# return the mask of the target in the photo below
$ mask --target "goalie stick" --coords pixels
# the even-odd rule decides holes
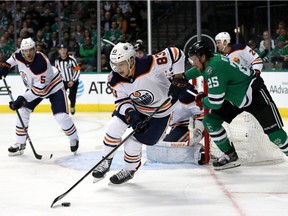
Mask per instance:
[[[55,198],[50,207],[52,208],[55,203],[60,200],[64,197],[71,191],[84,179],[98,166],[112,154],[135,133],[136,133],[137,128],[131,132],[112,150],[104,157],[94,166],[80,179],[64,193]],[[171,100],[171,98],[169,98],[163,102],[159,107],[157,107],[155,111],[143,121],[143,123],[147,123],[165,104]]]
[[[27,138],[27,139],[30,145],[34,155],[36,159],[40,160],[45,159],[51,159],[53,156],[53,154],[50,154],[50,156],[46,156],[44,157],[43,155],[39,155],[36,151],[33,145],[29,135],[22,118],[18,110],[16,108],[16,112],[21,124],[24,131],[25,131]],[[6,81],[4,77],[3,81],[8,92],[10,98],[13,103],[14,101],[12,94]]]

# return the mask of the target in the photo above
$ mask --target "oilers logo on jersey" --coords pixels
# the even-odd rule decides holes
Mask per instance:
[[[133,101],[135,103],[141,106],[146,106],[152,104],[154,100],[154,96],[150,91],[146,90],[140,90],[133,92],[130,96],[130,97]]]

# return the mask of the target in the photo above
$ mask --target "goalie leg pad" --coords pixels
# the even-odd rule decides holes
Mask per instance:
[[[189,145],[195,145],[199,143],[202,139],[204,135],[204,129],[203,122],[199,120],[195,119],[197,120],[194,120],[193,124],[194,126],[192,131],[192,135],[189,140]]]
[[[204,147],[203,145],[198,143],[199,144],[196,144],[192,146],[191,145],[193,157],[193,163],[197,165],[203,165],[205,162],[205,156]]]

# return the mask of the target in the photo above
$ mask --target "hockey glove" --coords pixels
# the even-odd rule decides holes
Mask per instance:
[[[10,101],[9,104],[9,106],[11,110],[15,110],[20,108],[27,103],[26,99],[22,96],[18,96],[18,97],[14,102]]]
[[[261,73],[261,71],[257,69],[255,69],[253,70],[256,76],[260,75]]]
[[[4,78],[8,75],[10,68],[10,64],[9,64],[5,62],[0,62],[0,79]]]
[[[127,123],[138,133],[145,133],[147,131],[148,127],[148,122],[144,123],[140,117],[139,113],[133,109],[131,108],[130,108],[126,110],[125,114]]]
[[[174,78],[171,82],[170,88],[169,89],[168,96],[170,96],[171,95],[173,99],[171,100],[174,102],[176,102],[186,91],[186,89],[188,85],[188,80],[184,78]]]
[[[196,97],[195,100],[197,106],[202,110],[203,108],[203,104],[202,99],[207,96],[204,92],[199,92]]]

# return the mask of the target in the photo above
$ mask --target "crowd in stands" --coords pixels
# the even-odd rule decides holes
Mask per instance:
[[[81,66],[81,71],[92,72],[97,72],[97,50],[101,47],[101,71],[111,71],[109,63],[109,54],[114,44],[121,42],[130,42],[135,44],[137,39],[141,39],[141,33],[145,32],[147,12],[147,6],[145,1],[100,1],[101,25],[101,45],[97,44],[97,1],[66,1],[1,1],[0,6],[0,61],[5,61],[20,45],[22,39],[28,37],[32,37],[36,43],[37,50],[44,52],[53,64],[58,55],[57,48],[61,43],[68,47],[69,54],[74,56]],[[287,23],[284,21],[279,21],[277,31],[271,33],[271,40],[269,40],[268,30],[264,30],[262,41],[254,40],[250,41],[249,45],[254,47],[263,59],[265,68],[288,69],[288,44]],[[109,40],[110,43],[104,42]],[[271,42],[269,47],[269,41]]]
[[[104,71],[109,71],[109,54],[112,48],[111,43],[107,43],[102,41],[100,46],[97,45],[97,1],[67,1],[16,1],[16,9],[13,1],[2,1],[0,8],[0,61],[5,61],[20,45],[22,38],[30,37],[35,40],[37,50],[41,51],[46,54],[52,63],[58,55],[57,49],[60,44],[65,44],[68,48],[69,54],[74,56],[78,61],[81,66],[81,71],[97,72],[97,49],[101,47],[101,63]],[[105,39],[115,44],[119,42],[129,42],[133,43],[138,39],[143,28],[143,21],[142,14],[146,14],[146,3],[139,1],[100,1],[101,21],[101,39]]]
[[[287,70],[288,68],[288,44],[287,23],[284,21],[279,21],[278,26],[278,27],[275,32],[271,32],[271,39],[269,39],[269,34],[268,30],[264,30],[263,33],[262,39],[258,44],[256,40],[249,40],[248,45],[255,51],[256,51],[263,60],[264,64],[264,69],[270,69],[283,70],[281,69]]]

